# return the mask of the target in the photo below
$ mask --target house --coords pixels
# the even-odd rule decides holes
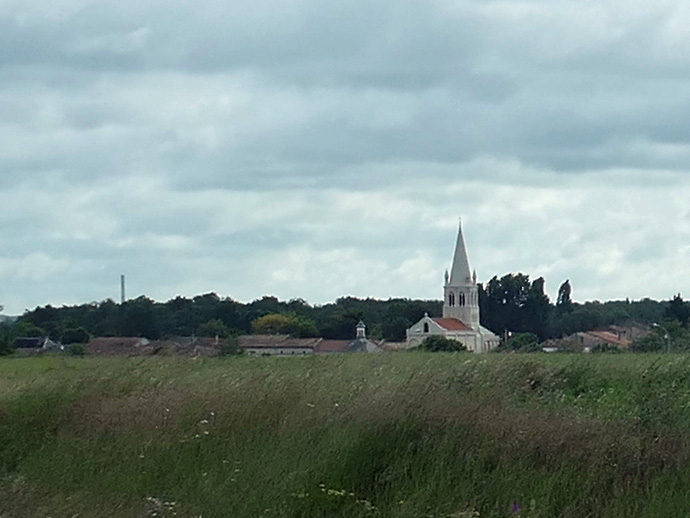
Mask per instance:
[[[47,337],[17,337],[12,344],[15,349],[40,349],[45,350],[58,349],[62,349],[62,345],[53,341]]]
[[[111,356],[126,355],[143,355],[151,353],[150,341],[148,339],[139,337],[98,337],[90,341],[86,346],[87,353],[90,354]]]
[[[626,338],[621,338],[620,335],[609,330],[593,330],[595,331],[578,332],[565,338],[587,352],[598,346],[611,346],[623,349],[627,349],[633,341]]]
[[[603,346],[614,347],[621,349],[626,349],[631,345],[634,340],[644,337],[650,333],[649,328],[636,324],[632,324],[624,326],[614,325],[594,330],[577,332],[563,338],[554,340],[548,340],[547,346],[556,347],[560,350],[577,350],[588,352],[594,348]]]
[[[322,340],[317,344],[314,353],[319,354],[350,353],[356,352],[377,353],[384,352],[380,345],[366,338],[366,326],[362,320],[357,324],[356,331],[356,337],[352,340]]]
[[[239,347],[248,354],[258,356],[301,356],[315,354],[358,353],[356,352],[377,353],[384,351],[377,344],[366,338],[366,326],[361,320],[356,327],[356,337],[352,340],[328,340],[320,338],[293,338],[288,335],[247,335],[238,337]]]
[[[500,342],[499,337],[480,325],[480,318],[479,301],[476,271],[471,273],[461,225],[460,223],[450,275],[446,269],[444,283],[444,301],[442,317],[431,317],[427,314],[407,330],[407,341],[408,347],[418,347],[428,336],[439,335],[462,342],[469,351],[480,352],[486,352],[498,346]]]
[[[321,338],[293,338],[288,335],[245,335],[238,338],[238,344],[240,348],[250,355],[259,356],[301,356],[314,354],[314,350]]]
[[[152,341],[149,345],[152,354],[170,354],[184,356],[202,356],[206,357],[219,355],[222,348],[228,343],[225,339],[218,337],[199,337],[193,336],[189,337],[183,336],[178,337],[173,337]]]

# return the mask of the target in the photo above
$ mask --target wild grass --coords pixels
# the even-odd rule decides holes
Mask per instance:
[[[259,517],[560,517],[682,517],[690,505],[690,357],[619,355],[614,356],[419,354],[402,354],[290,358],[234,358],[195,360],[180,358],[35,358],[0,360],[0,517]]]

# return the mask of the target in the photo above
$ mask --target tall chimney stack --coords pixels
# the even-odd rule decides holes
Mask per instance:
[[[121,304],[124,304],[125,300],[125,274],[121,275]]]

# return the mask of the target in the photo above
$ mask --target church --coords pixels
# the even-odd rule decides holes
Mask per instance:
[[[445,272],[443,313],[442,318],[429,317],[427,313],[422,319],[407,330],[407,347],[411,348],[419,346],[425,338],[431,335],[441,335],[462,342],[470,352],[487,352],[499,345],[499,338],[493,333],[480,325],[480,313],[476,271],[471,274],[470,267],[462,230],[462,225],[460,225],[450,274]]]

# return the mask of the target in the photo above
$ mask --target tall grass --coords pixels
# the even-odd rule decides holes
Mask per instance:
[[[685,356],[579,356],[432,354],[394,354],[296,358],[240,358],[197,360],[174,358],[121,359],[37,358],[0,360],[0,517],[120,517],[125,516],[232,517],[506,517],[664,517],[682,515],[690,508],[690,442],[690,362]]]

